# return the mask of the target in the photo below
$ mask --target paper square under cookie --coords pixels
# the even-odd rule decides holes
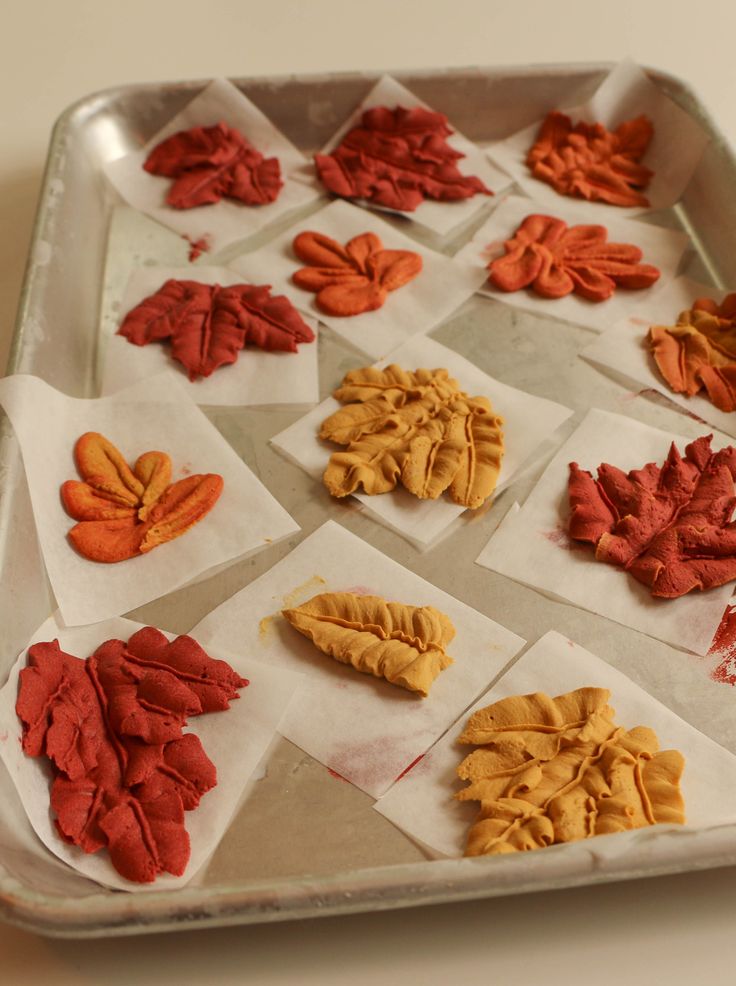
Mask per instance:
[[[661,749],[677,749],[685,756],[685,768],[681,783],[687,826],[661,825],[583,840],[556,847],[554,851],[577,855],[586,860],[593,847],[599,856],[617,855],[623,852],[646,852],[651,838],[736,822],[736,757],[687,723],[612,666],[559,633],[551,630],[530,648],[479,701],[466,711],[429,752],[373,806],[403,831],[436,853],[452,857],[463,855],[468,831],[478,813],[478,802],[457,802],[453,795],[467,785],[457,779],[456,768],[475,747],[456,743],[472,713],[504,698],[540,691],[552,697],[586,686],[608,688],[616,724],[629,729],[641,725],[654,729]],[[545,849],[517,855],[520,879],[539,863],[538,854]]]
[[[236,672],[250,681],[226,711],[192,717],[183,730],[198,736],[206,753],[217,769],[217,785],[205,794],[196,810],[185,812],[185,825],[190,836],[191,856],[183,876],[160,875],[153,884],[138,884],[125,879],[114,868],[105,849],[91,855],[63,841],[57,832],[49,805],[49,789],[52,776],[51,767],[45,757],[30,758],[21,749],[22,725],[15,711],[20,670],[27,665],[27,649],[32,643],[57,639],[62,650],[77,657],[88,658],[99,645],[110,639],[128,640],[143,624],[117,618],[87,627],[67,628],[52,615],[37,631],[18,657],[0,694],[0,753],[18,793],[29,821],[39,839],[52,853],[79,873],[106,886],[129,891],[171,890],[186,885],[209,860],[239,807],[257,768],[276,733],[276,727],[300,682],[299,676],[282,669],[259,664],[240,648],[230,652],[209,650],[210,656],[227,661]],[[45,856],[45,852],[39,845],[38,856]],[[165,634],[172,640],[176,634]]]
[[[374,214],[344,201],[336,201],[296,225],[256,251],[238,256],[228,264],[252,283],[269,283],[275,293],[285,294],[295,306],[327,325],[340,336],[374,359],[378,359],[415,334],[423,334],[438,325],[476,291],[486,276],[480,265],[456,261],[421,245],[398,231]],[[334,239],[343,245],[354,237],[367,232],[377,234],[385,249],[413,251],[422,257],[422,270],[415,278],[396,290],[390,292],[381,308],[354,316],[340,317],[324,314],[315,304],[315,294],[297,287],[292,281],[292,275],[304,265],[293,252],[292,245],[297,235],[305,231],[315,231]]]
[[[134,345],[121,335],[115,333],[100,340],[104,370],[102,376],[101,394],[108,394],[146,378],[162,373],[177,381],[184,391],[198,404],[214,406],[257,406],[287,404],[313,404],[319,399],[317,337],[310,343],[300,343],[295,353],[262,350],[254,346],[246,346],[239,353],[235,363],[217,368],[211,376],[190,380],[182,364],[172,358],[169,341],[152,342],[144,346]],[[147,297],[159,290],[168,279],[191,280],[210,285],[228,286],[244,282],[243,278],[226,268],[203,266],[180,268],[144,266],[136,269],[130,277],[122,301],[117,327],[121,324],[126,314]],[[307,324],[317,336],[317,321],[306,316]]]
[[[206,249],[216,252],[234,242],[248,238],[290,212],[305,207],[323,195],[314,182],[307,184],[289,177],[296,169],[303,168],[308,159],[278,130],[258,108],[231,83],[224,79],[215,79],[210,83],[141,148],[105,164],[106,174],[121,196],[131,205],[162,223],[192,242],[203,240]],[[278,156],[284,184],[274,202],[251,207],[225,197],[218,203],[181,210],[167,205],[166,200],[172,179],[146,173],[143,165],[151,151],[165,139],[180,131],[199,126],[210,127],[222,121],[238,130],[265,157]]]
[[[673,392],[657,368],[648,340],[649,328],[654,325],[675,326],[680,312],[690,308],[697,298],[708,297],[721,302],[727,291],[684,278],[678,278],[671,284],[666,286],[653,298],[647,314],[632,314],[629,318],[621,320],[580,353],[581,357],[605,370],[611,369],[644,388],[652,389],[666,397],[681,410],[731,436],[736,438],[736,413],[719,410],[705,395],[705,390],[691,397]]]
[[[403,770],[425,751],[524,644],[519,637],[419,577],[332,521],[325,524],[270,570],[205,617],[190,633],[206,648],[231,650],[233,645],[269,666],[304,673],[304,680],[278,731],[333,771],[374,797],[380,796]],[[378,595],[413,606],[432,605],[450,618],[457,633],[446,649],[455,662],[437,677],[426,699],[381,679],[364,674],[323,654],[281,616],[281,608],[297,606],[318,593],[339,591]]]
[[[734,587],[731,583],[702,592],[694,591],[675,599],[654,598],[647,587],[616,566],[596,561],[593,546],[571,540],[567,533],[569,506],[567,487],[570,461],[595,475],[600,463],[609,463],[626,472],[652,462],[662,465],[674,440],[682,455],[690,439],[667,433],[623,416],[593,409],[556,454],[521,508],[509,512],[477,559],[477,563],[541,591],[682,649],[706,655]],[[714,450],[727,444],[725,437],[716,435]]]
[[[594,302],[574,293],[555,299],[544,298],[527,288],[512,292],[506,292],[494,287],[486,277],[478,290],[480,294],[541,317],[556,318],[600,332],[631,312],[651,305],[653,291],[673,281],[689,241],[686,234],[646,223],[624,219],[614,214],[605,219],[609,242],[633,244],[643,251],[642,264],[652,264],[661,271],[660,278],[652,288],[637,290],[617,289],[611,297],[601,302]],[[576,200],[561,198],[553,210],[537,201],[509,195],[498,206],[469,242],[456,255],[456,260],[487,267],[492,260],[504,255],[504,242],[512,237],[525,218],[535,214],[551,215],[565,222],[570,226],[589,223],[589,218]]]
[[[467,199],[447,202],[426,199],[412,212],[395,211],[443,238],[470,221],[492,200],[481,192]],[[349,131],[360,124],[361,117],[366,110],[383,106],[394,111],[398,106],[406,109],[419,108],[435,111],[392,77],[386,74],[379,80],[333,137],[322,149],[320,153],[329,154],[343,139]],[[447,121],[453,132],[446,140],[450,147],[464,155],[455,163],[462,175],[478,177],[490,191],[497,194],[509,185],[511,180],[507,174],[499,169],[489,160],[488,155],[453,127],[452,120]],[[382,211],[393,211],[363,200],[355,199],[355,204]]]
[[[693,117],[674,102],[632,60],[624,60],[609,73],[591,98],[581,105],[562,109],[574,122],[601,123],[610,131],[624,122],[642,115],[647,115],[654,125],[654,136],[641,162],[655,172],[644,192],[650,203],[648,207],[622,207],[560,195],[551,185],[534,177],[525,164],[526,156],[533,145],[543,120],[539,120],[491,147],[488,152],[492,161],[508,172],[527,194],[545,205],[546,209],[556,209],[559,203],[576,202],[584,207],[588,222],[607,223],[614,216],[634,216],[647,211],[674,206],[682,196],[698,164],[709,138]],[[561,109],[550,105],[549,111]]]
[[[495,380],[466,359],[432,339],[424,336],[412,338],[375,366],[382,368],[393,362],[410,371],[419,368],[446,368],[468,395],[489,397],[495,413],[504,417],[504,454],[495,495],[512,482],[523,466],[540,447],[573,412],[559,404],[528,394]],[[362,493],[353,494],[371,516],[422,548],[427,548],[445,534],[466,508],[453,502],[446,493],[436,500],[420,500],[400,485],[391,492],[372,496]],[[318,438],[321,423],[343,405],[330,397],[292,425],[271,439],[271,443],[315,478],[320,479],[332,453],[344,448]]]
[[[174,590],[210,570],[296,532],[299,528],[175,381],[165,376],[147,379],[111,396],[97,399],[70,399],[36,377],[17,375],[0,380],[0,402],[8,415],[21,447],[37,531],[46,568],[64,622],[70,626],[91,623],[124,613]],[[76,440],[85,432],[99,432],[116,445],[130,466],[144,451],[159,450],[166,452],[172,460],[172,482],[191,474],[218,473],[224,478],[222,495],[207,516],[181,536],[143,555],[112,564],[95,563],[77,553],[66,537],[75,522],[64,510],[59,494],[62,482],[80,479],[73,457]]]

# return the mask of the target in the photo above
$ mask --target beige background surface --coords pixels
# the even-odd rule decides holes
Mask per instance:
[[[2,147],[0,165],[0,366],[6,361],[49,134],[55,118],[68,104],[96,90],[129,82],[297,72],[613,60],[626,55],[689,80],[731,141],[736,142],[733,45],[736,34],[736,6],[728,0],[613,0],[519,0],[499,4],[496,0],[243,0],[202,2],[162,0],[6,0],[0,40]],[[0,981],[8,986],[71,984],[273,984],[437,984],[469,982],[528,984],[688,983],[694,979],[715,986],[736,981],[736,869],[514,898],[336,919],[85,943],[48,941],[0,924]]]

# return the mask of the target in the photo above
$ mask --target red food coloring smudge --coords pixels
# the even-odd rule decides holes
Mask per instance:
[[[234,363],[245,346],[250,345],[269,351],[297,352],[297,344],[312,342],[315,335],[285,296],[271,296],[269,286],[257,286],[243,283],[224,287],[187,280],[170,279],[157,291],[143,300],[125,316],[118,333],[135,345],[142,346],[155,342],[170,341],[172,357],[184,366],[191,380],[209,376],[219,367]]]
[[[329,775],[336,779],[340,781],[349,783],[346,778],[337,772],[332,769],[328,767],[327,768]]]
[[[717,682],[736,686],[736,606],[729,604],[717,629],[707,656],[717,658],[720,662],[711,672],[711,679]]]
[[[411,771],[422,761],[426,754],[422,753],[417,757],[395,778],[395,782],[397,782],[407,775]]]
[[[478,177],[462,175],[455,162],[466,156],[451,147],[445,139],[454,132],[448,127],[446,115],[425,109],[378,106],[365,111],[358,126],[351,129],[336,148],[326,155],[316,153],[315,161],[319,177],[329,191],[341,197],[363,199],[390,209],[408,212],[414,211],[424,200],[455,201],[466,199],[478,194],[493,195]]]
[[[182,234],[183,238],[190,244],[190,249],[188,255],[188,260],[192,262],[205,252],[209,252],[211,246],[209,237],[205,235],[194,240],[187,234]]]
[[[160,873],[183,874],[190,856],[189,837],[184,824],[184,812],[196,809],[203,795],[217,784],[216,770],[195,734],[182,732],[189,717],[226,710],[247,682],[225,662],[213,659],[189,636],[180,636],[170,643],[161,631],[145,626],[128,640],[106,640],[87,661],[61,651],[57,640],[35,644],[29,648],[27,668],[21,669],[16,711],[23,725],[22,748],[29,757],[47,756],[53,770],[50,801],[60,838],[90,854],[107,847],[113,867],[127,880],[152,883]]]
[[[345,744],[336,752],[330,755],[331,770],[344,777],[357,786],[369,787],[385,779],[387,760],[392,759],[394,743],[388,738],[368,741],[364,743]]]
[[[251,206],[260,205],[275,201],[282,187],[279,160],[274,157],[265,159],[238,130],[221,122],[212,127],[196,127],[176,133],[158,144],[150,153],[142,167],[149,173],[174,179],[166,199],[167,204],[178,209],[186,209],[219,202],[224,196]]]
[[[551,543],[565,550],[574,551],[579,549],[580,545],[572,541],[567,531],[561,528],[556,528],[553,530],[540,532],[543,537]]]
[[[688,417],[700,424],[707,427],[708,423],[701,417],[695,413],[688,409],[683,409]]]

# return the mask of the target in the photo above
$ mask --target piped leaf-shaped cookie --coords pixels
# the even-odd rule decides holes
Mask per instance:
[[[673,391],[690,397],[704,390],[709,400],[720,410],[728,413],[736,410],[736,294],[729,294],[720,305],[709,298],[696,299],[691,309],[681,312],[675,326],[655,325],[650,328],[648,341],[653,357],[662,376]]]
[[[217,784],[217,771],[196,734],[183,732],[189,718],[226,709],[248,682],[224,661],[211,658],[191,637],[181,636],[170,642],[157,628],[144,627],[126,642],[114,639],[102,643],[86,661],[61,650],[58,641],[38,642],[29,648],[27,666],[20,671],[16,711],[23,725],[22,748],[29,757],[47,757],[51,774],[50,807],[59,836],[89,854],[107,847],[113,867],[128,880],[150,884],[160,873],[183,874],[191,850],[183,813],[197,808],[202,797]]]
[[[196,474],[171,483],[171,461],[165,453],[152,450],[139,456],[132,471],[115,445],[98,432],[88,432],[81,436],[75,447],[75,461],[84,481],[70,480],[61,485],[61,499],[67,513],[79,522],[69,532],[68,537],[78,552],[94,562],[115,563],[146,553],[154,548],[183,534],[202,519],[216,503],[223,489],[223,478],[217,474]]]
[[[620,566],[649,588],[654,597],[676,598],[696,589],[705,590],[733,581],[736,577],[736,522],[731,520],[736,502],[736,447],[728,446],[714,453],[710,447],[712,436],[703,436],[687,445],[683,457],[673,443],[664,465],[649,463],[642,468],[625,473],[613,465],[604,463],[599,466],[597,478],[574,462],[570,464],[568,490],[570,503],[569,534],[573,539],[594,544],[597,561]]]
[[[679,784],[684,764],[683,756],[676,750],[660,751],[657,736],[650,728],[638,726],[628,731],[614,723],[614,710],[608,706],[609,693],[606,689],[586,687],[553,698],[543,693],[510,696],[474,713],[458,741],[478,745],[456,769],[459,776],[470,783],[455,796],[462,801],[479,801],[479,814],[468,834],[466,856],[489,855],[523,851],[661,823],[684,823],[684,806]]]
[[[171,342],[171,356],[187,370],[190,380],[207,377],[219,368],[236,362],[240,352],[248,346],[268,351],[297,352],[297,344],[313,342],[314,334],[285,296],[271,295],[269,286],[243,283],[226,286],[213,285],[190,280],[168,279],[158,290],[145,298],[126,314],[117,333],[136,346],[143,346],[157,342]]]
[[[395,602],[389,602],[378,596],[337,592],[319,594],[296,608],[283,610],[283,615],[295,629],[311,640],[319,650],[345,664],[350,664],[358,671],[376,676],[426,697],[435,678],[454,661],[444,650],[456,633],[449,618],[431,606],[418,607]]]
[[[361,488],[370,495],[392,491],[399,483],[420,499],[437,499],[446,489],[455,503],[474,509],[480,506],[495,490],[503,454],[503,419],[495,415],[487,397],[468,397],[445,369],[407,371],[392,363],[383,370],[367,367],[349,372],[333,395],[346,405],[324,421],[319,437],[348,447],[332,455],[322,479],[332,496],[343,497]]]

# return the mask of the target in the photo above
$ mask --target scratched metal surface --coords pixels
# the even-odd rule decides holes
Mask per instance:
[[[680,837],[655,837],[640,851],[609,858],[591,850],[573,863],[556,850],[484,860],[428,861],[419,848],[371,809],[371,800],[282,739],[276,744],[246,811],[240,811],[204,874],[183,890],[130,895],[104,890],[72,874],[38,848],[4,768],[0,764],[0,914],[8,920],[50,935],[94,936],[283,919],[514,893],[720,865],[736,861],[736,826]],[[185,633],[212,608],[266,570],[327,518],[334,518],[390,556],[533,642],[552,626],[599,654],[704,732],[736,752],[732,689],[711,679],[713,664],[541,595],[472,564],[512,501],[523,500],[544,466],[543,456],[481,515],[462,521],[452,534],[451,556],[442,543],[423,554],[346,503],[339,503],[269,446],[267,440],[299,416],[296,410],[215,409],[207,415],[301,525],[301,534],[132,613],[130,617]],[[62,115],[54,131],[8,372],[33,372],[72,396],[95,396],[99,360],[99,325],[115,321],[120,288],[133,264],[185,260],[181,238],[120,203],[102,175],[102,163],[145,141],[203,86],[201,81],[120,88],[86,98]],[[502,381],[575,408],[576,414],[557,437],[561,442],[591,405],[624,413],[655,426],[694,436],[700,427],[657,396],[635,395],[576,356],[593,335],[584,329],[532,316],[475,296],[432,334]],[[540,117],[551,106],[576,104],[593,90],[608,66],[582,65],[397,73],[403,82],[480,144],[497,139]],[[15,438],[3,419],[0,447],[1,682],[26,639],[54,607],[35,538],[28,492]],[[702,122],[713,138],[679,207],[661,220],[688,230],[696,247],[682,271],[720,285],[736,284],[734,157],[696,97],[679,80],[652,73],[658,84]],[[305,152],[319,147],[376,80],[367,74],[236,80],[244,92]],[[323,397],[357,361],[352,348],[325,333],[320,338],[320,377]],[[391,221],[417,237],[412,225],[396,217]],[[451,253],[463,240],[444,245]]]

